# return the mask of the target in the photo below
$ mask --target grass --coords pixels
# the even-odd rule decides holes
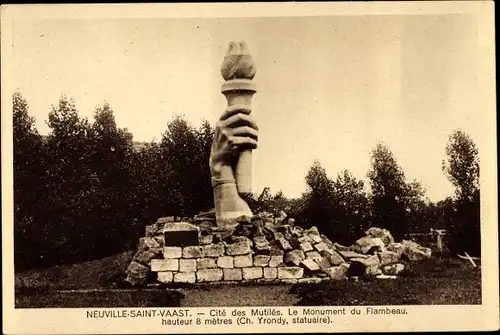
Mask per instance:
[[[17,290],[43,289],[48,290],[57,290],[62,289],[66,290],[77,289],[94,289],[107,287],[112,288],[116,277],[124,274],[133,256],[134,251],[129,251],[123,253],[97,260],[68,265],[59,265],[46,269],[37,269],[21,272],[15,274],[15,284]]]
[[[299,295],[299,301],[295,304],[302,306],[340,305],[345,306],[356,305],[468,305],[481,304],[481,273],[480,266],[473,268],[471,264],[462,260],[446,258],[439,258],[407,264],[407,269],[396,279],[361,281],[355,282],[349,281],[324,282],[317,284],[298,284],[291,288],[290,293]]]
[[[40,293],[28,294],[24,293],[20,294],[16,294],[15,303],[15,308],[58,308],[107,307],[179,307],[184,296],[182,293],[174,290],[105,290],[78,292],[48,291]]]
[[[238,284],[238,306],[265,304],[271,305],[273,299],[293,303],[304,306],[337,305],[394,305],[461,304],[481,304],[481,275],[480,264],[476,269],[465,260],[446,258],[436,258],[425,261],[410,263],[398,279],[393,280],[351,281],[324,282],[317,284],[296,284],[288,292],[278,285],[256,288]],[[134,252],[127,252],[98,260],[71,265],[56,266],[48,269],[28,271],[16,274],[16,286],[15,307],[20,308],[89,307],[173,307],[187,303],[191,306],[205,306],[205,300],[236,290],[235,288],[202,286],[192,287],[187,285],[176,287],[171,286],[154,289],[117,289]],[[229,305],[233,299],[221,299],[217,302]],[[259,298],[259,294],[254,292],[265,292],[266,297]],[[285,294],[290,297],[278,297]],[[177,289],[181,288],[185,295]]]
[[[101,259],[72,265],[60,265],[41,270],[31,270],[15,274],[16,291],[15,298],[15,308],[53,308],[62,307],[66,308],[79,307],[178,307],[184,295],[176,290],[166,289],[117,289],[118,283],[123,277],[134,253],[130,251]]]

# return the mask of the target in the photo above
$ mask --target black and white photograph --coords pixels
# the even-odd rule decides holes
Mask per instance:
[[[4,288],[13,317],[7,333],[37,333],[185,332],[300,331],[344,331],[357,324],[364,331],[390,330],[382,324],[392,319],[419,327],[419,313],[429,313],[425,329],[454,329],[468,315],[482,315],[483,319],[463,321],[465,329],[498,328],[498,245],[493,4],[472,0],[433,11],[433,2],[406,4],[335,3],[322,13],[312,4],[283,4],[283,13],[280,4],[250,4],[206,5],[26,5],[2,7],[2,194],[2,212]],[[71,322],[58,324],[65,312]]]

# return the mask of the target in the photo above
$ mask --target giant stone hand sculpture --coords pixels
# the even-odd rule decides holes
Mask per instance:
[[[236,218],[243,216],[251,216],[252,212],[244,199],[245,196],[251,193],[251,150],[257,148],[258,128],[251,116],[251,98],[256,91],[252,80],[256,72],[251,56],[244,42],[231,42],[227,53],[221,66],[222,77],[226,80],[221,89],[227,100],[228,106],[216,125],[214,139],[211,150],[210,165],[215,204],[217,227],[222,228],[230,228],[236,224]]]

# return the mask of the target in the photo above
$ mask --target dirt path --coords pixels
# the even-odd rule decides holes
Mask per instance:
[[[183,290],[185,296],[181,303],[182,307],[219,307],[242,306],[291,306],[299,300],[295,295],[289,294],[290,285],[266,285],[244,286],[221,285],[212,287],[208,290],[198,289]]]

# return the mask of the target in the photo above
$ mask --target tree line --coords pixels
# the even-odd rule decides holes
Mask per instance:
[[[203,121],[200,127],[194,127],[180,116],[175,116],[168,124],[158,143],[152,142],[135,150],[131,133],[117,127],[113,111],[108,102],[96,107],[92,121],[80,116],[73,100],[62,95],[57,104],[51,106],[47,122],[51,132],[46,136],[40,135],[31,116],[28,103],[19,91],[13,95],[14,227],[16,270],[95,259],[125,250],[134,249],[146,225],[165,215],[188,217],[214,207],[208,162],[214,130],[208,121]],[[349,243],[367,227],[373,225],[389,228],[396,236],[403,236],[409,229],[440,225],[447,227],[457,235],[457,249],[475,254],[479,253],[479,170],[477,149],[468,135],[457,129],[450,137],[442,169],[456,188],[456,195],[435,204],[423,201],[424,190],[417,181],[408,182],[389,149],[382,144],[378,144],[372,153],[372,167],[368,173],[371,191],[366,192],[363,181],[355,179],[347,169],[339,174],[335,180],[329,178],[319,162],[314,162],[305,178],[308,189],[299,199],[287,199],[281,191],[273,195],[268,187],[253,197],[252,206],[255,210],[267,210],[275,213],[291,211],[307,197],[307,206],[296,214],[297,223],[305,226],[316,225],[334,240]]]

